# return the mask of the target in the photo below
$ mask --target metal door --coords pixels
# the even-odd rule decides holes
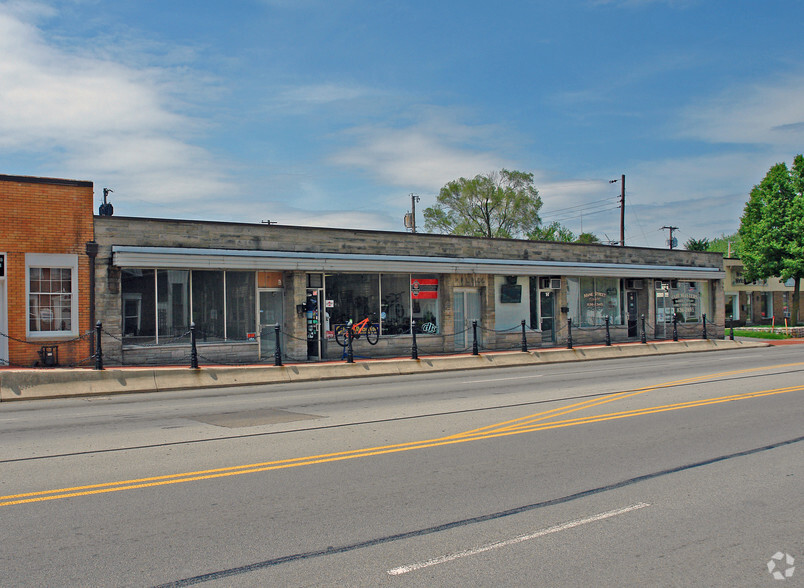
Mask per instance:
[[[283,326],[283,301],[282,290],[261,290],[258,292],[259,296],[258,306],[260,353],[260,359],[266,359],[273,357],[276,345],[275,336],[275,325],[280,324],[280,330]],[[284,341],[281,339],[280,343],[284,350]]]
[[[638,293],[635,291],[626,291],[626,305],[628,336],[630,338],[634,338],[638,336],[638,319],[639,315],[638,312]]]
[[[473,321],[477,321],[478,327],[478,345],[480,345],[481,337],[481,302],[480,291],[476,289],[455,290],[453,297],[454,311],[455,345],[455,350],[464,350],[468,348],[472,345],[473,338],[472,325]]]
[[[556,295],[554,291],[548,290],[542,290],[539,297],[540,303],[540,314],[541,320],[540,325],[542,333],[542,340],[551,343],[555,341],[554,327],[555,319],[555,301]]]

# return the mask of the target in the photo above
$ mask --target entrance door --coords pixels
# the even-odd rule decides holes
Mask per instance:
[[[555,317],[555,301],[556,297],[555,292],[549,290],[545,291],[540,291],[540,310],[542,337],[543,341],[552,343],[555,342],[555,333],[554,329]]]
[[[634,338],[638,336],[638,299],[636,291],[626,291],[626,303],[628,338]]]
[[[454,310],[455,350],[464,350],[471,346],[473,340],[472,325],[473,321],[477,321],[478,327],[481,325],[481,304],[480,291],[476,289],[468,289],[464,290],[456,290],[453,296]],[[478,328],[478,345],[480,345],[481,335],[481,330]]]
[[[260,355],[261,360],[267,359],[274,356],[275,350],[276,342],[275,333],[275,325],[279,324],[281,329],[283,325],[283,301],[282,290],[260,290],[258,293],[258,304]],[[281,338],[280,343],[284,350],[284,342]]]
[[[319,360],[325,355],[325,349],[322,349],[323,342],[322,338],[323,331],[321,322],[323,301],[321,299],[323,290],[315,288],[309,288],[307,292],[305,311],[307,331],[307,355],[308,359]]]
[[[5,365],[9,365],[8,344],[8,340],[6,336],[8,333],[7,324],[8,326],[7,315],[5,284],[3,280],[0,280],[0,333],[3,333],[0,336],[0,366]]]

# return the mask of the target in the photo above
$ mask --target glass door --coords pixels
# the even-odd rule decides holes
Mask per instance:
[[[473,321],[477,321],[479,328],[481,325],[481,302],[480,291],[476,289],[467,289],[465,290],[456,290],[453,295],[454,311],[455,349],[458,351],[464,350],[471,346],[473,338],[472,325]],[[478,327],[478,345],[480,345],[481,337],[481,331]]]
[[[280,324],[280,330],[283,326],[283,318],[282,303],[283,301],[282,290],[277,289],[275,290],[260,290],[258,294],[258,305],[260,353],[260,359],[264,360],[274,356],[276,344],[275,331],[275,325]],[[284,342],[281,338],[280,343],[284,350]]]

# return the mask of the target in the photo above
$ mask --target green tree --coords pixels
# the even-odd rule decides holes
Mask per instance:
[[[577,239],[573,232],[556,221],[546,225],[540,225],[527,234],[527,238],[531,240],[546,241],[573,242]]]
[[[533,174],[503,169],[486,175],[478,175],[471,179],[463,178],[450,182],[441,189],[435,205],[424,210],[425,227],[427,231],[447,234],[489,237],[517,238],[526,236],[540,225],[539,212],[542,202],[533,183]]]
[[[709,249],[710,242],[708,238],[704,238],[700,239],[690,238],[685,242],[684,246],[686,250],[693,251],[708,251]]]
[[[728,236],[724,234],[719,237],[712,239],[709,244],[708,251],[722,253],[726,257],[740,258],[739,254],[741,243],[741,239],[739,233],[735,233]]]
[[[745,268],[745,277],[747,281],[777,277],[783,280],[794,279],[794,286],[791,316],[794,324],[798,323],[801,278],[804,274],[804,156],[797,155],[790,170],[784,162],[774,165],[759,184],[753,187],[743,213],[739,233],[742,240],[740,258]]]
[[[600,243],[600,239],[595,234],[588,232],[584,232],[579,234],[575,241],[575,242],[580,243],[595,244]]]

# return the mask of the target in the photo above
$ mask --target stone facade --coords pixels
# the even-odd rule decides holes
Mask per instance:
[[[643,268],[714,268],[722,270],[722,255],[702,252],[436,235],[271,225],[113,217],[95,217],[95,238],[100,247],[96,260],[96,308],[106,333],[103,343],[107,361],[113,363],[170,363],[184,357],[180,351],[169,352],[154,348],[122,346],[121,270],[114,263],[112,246],[171,248],[178,251],[189,248],[221,250],[291,252],[346,255],[412,256],[430,258],[544,261],[577,264],[616,264],[621,268],[636,266]],[[440,335],[416,337],[420,353],[448,353],[457,350],[453,294],[461,289],[471,289],[479,293],[483,326],[479,335],[482,349],[517,349],[521,342],[521,330],[495,331],[495,276],[491,274],[447,273],[440,275],[438,300],[440,309]],[[306,319],[297,309],[307,296],[307,272],[288,268],[282,272],[284,297],[283,350],[288,358],[303,359],[307,356]],[[255,343],[212,344],[199,352],[207,358],[225,363],[257,361],[259,354]],[[572,270],[568,268],[556,293],[555,344],[565,344],[567,335],[567,276],[573,276]],[[649,330],[649,338],[660,337],[655,328],[654,279],[643,279],[644,287],[635,294]],[[723,281],[718,277],[708,281],[708,298],[704,305],[711,309],[709,320],[724,325]],[[374,348],[360,347],[376,355],[409,355],[412,336],[383,337]],[[578,343],[603,343],[603,336],[599,328],[573,328],[573,338]],[[634,340],[626,325],[611,325],[612,341]],[[542,346],[542,333],[527,326],[526,333],[529,348]],[[330,341],[325,344],[324,358],[339,359],[343,349]],[[682,336],[696,336],[702,326],[687,324],[678,328]],[[662,269],[656,269],[655,279],[663,279]],[[611,278],[622,278],[613,268]],[[713,330],[710,336],[723,336]]]

